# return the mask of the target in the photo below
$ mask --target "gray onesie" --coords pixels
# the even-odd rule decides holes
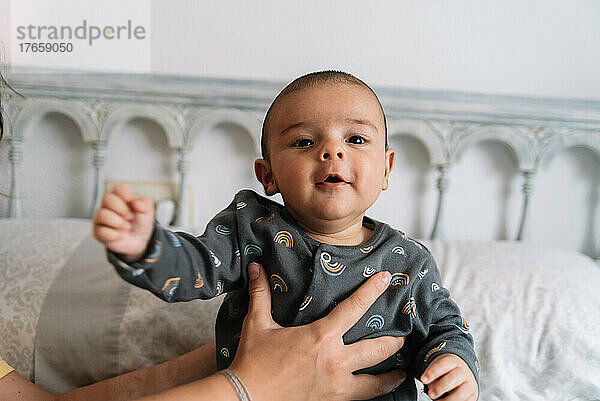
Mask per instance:
[[[203,235],[198,237],[182,232],[174,233],[156,224],[145,257],[137,263],[127,264],[109,250],[108,258],[123,278],[134,285],[147,289],[168,302],[208,299],[228,292],[219,311],[216,324],[217,368],[224,369],[231,363],[235,354],[248,305],[247,266],[252,261],[261,262],[271,282],[273,319],[282,326],[295,326],[309,323],[327,315],[335,305],[349,296],[374,273],[386,270],[392,274],[390,286],[351,329],[342,337],[346,345],[362,339],[384,336],[407,336],[405,344],[397,354],[382,363],[360,372],[376,374],[398,368],[405,370],[408,378],[421,376],[424,370],[435,357],[447,353],[456,354],[467,363],[477,380],[479,368],[467,322],[462,318],[458,307],[449,297],[449,292],[443,287],[437,266],[429,251],[421,244],[386,224],[365,217],[362,224],[373,231],[366,243],[355,246],[337,246],[318,242],[303,231],[285,207],[249,190],[241,190],[231,204],[209,222]],[[404,384],[379,400],[417,400],[415,380],[406,380]]]

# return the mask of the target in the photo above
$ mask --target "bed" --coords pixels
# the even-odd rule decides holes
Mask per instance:
[[[10,79],[26,98],[3,93],[3,112],[8,123],[7,138],[11,171],[9,209],[0,222],[0,345],[4,358],[24,376],[52,391],[62,391],[164,361],[211,340],[216,312],[222,299],[173,304],[164,303],[151,294],[122,282],[106,260],[104,250],[91,236],[91,215],[104,189],[103,160],[112,129],[135,115],[154,119],[164,128],[170,147],[177,150],[177,188],[187,188],[188,133],[198,131],[225,119],[247,127],[254,144],[258,146],[261,117],[281,83],[102,74],[48,73],[43,71],[17,70]],[[422,240],[435,256],[445,284],[469,321],[481,367],[480,400],[600,400],[600,299],[597,288],[600,281],[597,246],[588,247],[588,255],[563,247],[526,241],[534,178],[560,150],[572,146],[585,147],[600,156],[600,106],[596,103],[383,89],[378,89],[388,116],[390,132],[410,133],[426,147],[430,164],[435,168],[436,203],[429,213],[430,228]],[[523,181],[515,234],[510,240],[453,238],[443,234],[444,216],[452,213],[446,203],[448,170],[471,142],[491,139],[505,143],[516,159]],[[29,189],[19,178],[19,167],[32,122],[50,111],[69,115],[94,154],[89,170],[94,176],[85,198],[92,201],[86,218],[40,216],[29,218],[19,195]],[[176,226],[196,234],[204,229],[190,217],[194,211],[182,190],[173,190],[173,213],[165,212],[164,224]],[[592,245],[599,244],[592,229]]]

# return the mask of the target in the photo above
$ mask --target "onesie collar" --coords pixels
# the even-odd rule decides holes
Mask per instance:
[[[362,225],[372,230],[371,234],[366,241],[358,245],[334,245],[323,243],[324,244],[330,247],[335,247],[349,249],[356,248],[356,249],[370,246],[377,242],[382,233],[386,230],[387,224],[376,220],[367,216],[363,216]],[[286,222],[294,227],[302,236],[305,240],[316,246],[323,244],[320,242],[313,238],[304,231],[284,205],[280,212],[281,216]]]

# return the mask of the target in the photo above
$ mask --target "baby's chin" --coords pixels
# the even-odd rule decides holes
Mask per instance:
[[[323,227],[330,226],[337,229],[341,224],[345,223],[349,225],[357,220],[362,219],[364,212],[348,207],[344,207],[340,205],[324,204],[314,205],[314,206],[308,210],[304,210],[296,211],[297,219],[301,222],[308,225],[314,224]]]

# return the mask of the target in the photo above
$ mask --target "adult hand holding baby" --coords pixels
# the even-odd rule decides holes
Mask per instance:
[[[103,244],[111,251],[120,254],[125,262],[130,263],[137,261],[143,257],[152,234],[154,214],[154,207],[152,201],[146,197],[136,197],[132,190],[125,184],[117,184],[111,191],[103,196],[101,206],[96,213],[93,226],[94,237]]]
[[[404,345],[404,338],[385,337],[363,340],[345,346],[341,336],[355,324],[389,285],[390,273],[382,272],[371,277],[357,290],[333,310],[328,316],[307,325],[292,327],[282,327],[272,320],[270,285],[263,268],[254,262],[248,268],[250,280],[249,285],[250,304],[245,318],[239,346],[233,362],[229,367],[244,384],[251,400],[322,401],[331,401],[357,399],[370,399],[387,393],[405,381],[406,375],[403,371],[397,370],[375,376],[367,374],[352,375],[354,371],[377,364],[397,352]],[[146,401],[190,401],[194,400],[227,401],[239,400],[236,392],[224,374],[217,373],[202,380],[191,383],[142,399]]]
[[[334,309],[328,316],[307,325],[283,328],[272,319],[269,283],[264,270],[257,264],[251,263],[249,267],[250,285],[250,301],[248,313],[244,322],[240,344],[235,358],[230,368],[242,379],[254,400],[284,399],[289,401],[300,400],[332,400],[369,399],[388,393],[404,381],[406,376],[403,371],[397,370],[375,376],[367,374],[352,375],[352,372],[375,365],[398,351],[404,343],[404,338],[382,337],[360,341],[354,344],[344,345],[342,335],[352,327],[386,289],[392,276],[386,271],[373,276],[353,294]]]

